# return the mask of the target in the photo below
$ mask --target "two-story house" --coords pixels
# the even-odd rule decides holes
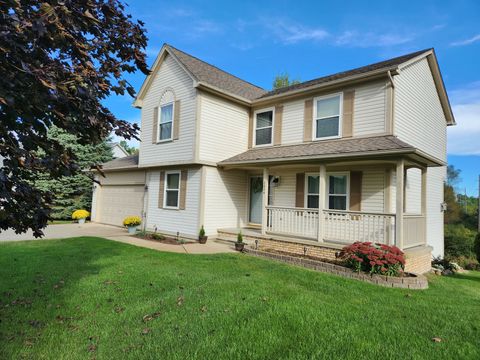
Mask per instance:
[[[231,241],[241,228],[247,240],[263,248],[304,254],[308,253],[330,258],[344,245],[356,241],[370,241],[397,245],[407,253],[407,270],[425,273],[430,267],[431,255],[443,255],[443,184],[446,173],[446,127],[455,123],[433,48],[370,65],[271,91],[262,89],[168,45],[164,45],[133,104],[142,111],[140,155],[113,160],[103,165],[106,177],[98,176],[101,185],[96,185],[92,207],[92,220],[119,226],[126,215],[142,215],[146,229],[195,239],[202,224],[209,236]]]

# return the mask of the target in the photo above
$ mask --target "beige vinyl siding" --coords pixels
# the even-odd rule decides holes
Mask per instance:
[[[249,110],[245,107],[239,106],[221,98],[203,93],[199,94],[200,106],[200,135],[199,160],[217,162],[231,157],[247,150],[248,132]]]
[[[91,211],[91,221],[97,221],[97,216],[99,209],[99,198],[101,189],[100,185],[95,182],[93,182],[92,187],[92,199],[90,213]],[[99,175],[95,174],[94,176],[94,180],[98,181],[99,179]]]
[[[405,212],[409,214],[421,214],[421,170],[416,168],[406,170],[405,193]]]
[[[204,225],[207,235],[212,235],[216,234],[218,228],[246,226],[247,221],[247,201],[248,177],[246,172],[232,170],[224,171],[214,167],[209,167],[204,167],[205,175],[205,184]]]
[[[180,233],[180,235],[196,238],[198,234],[198,222],[200,186],[201,172],[200,168],[190,168],[188,171],[187,183],[186,206],[185,210],[167,209],[158,208],[160,170],[155,170],[149,171],[148,176],[149,181],[148,192],[147,227],[148,231],[157,228],[159,232],[164,232],[173,234]]]
[[[295,207],[296,203],[296,174],[300,172],[305,172],[305,170],[290,170],[288,171],[276,172],[271,174],[280,177],[280,181],[279,186],[273,188],[272,194],[273,196],[273,205],[278,206]]]
[[[286,144],[299,143],[303,142],[303,136],[304,132],[303,129],[305,100],[299,100],[301,101],[289,102],[284,104],[283,111],[282,132],[281,143],[282,145]]]
[[[446,121],[427,60],[423,59],[408,66],[401,70],[400,75],[395,76],[395,98],[394,105],[395,109],[394,114],[395,119],[394,128],[394,133],[402,140],[422,150],[428,154],[442,160],[446,160]]]
[[[181,162],[192,161],[194,157],[194,152],[196,95],[192,80],[188,75],[172,57],[167,55],[144,98],[142,112],[141,136],[139,164],[142,166],[153,164],[171,163],[177,161]],[[152,144],[153,118],[154,108],[158,106],[161,98],[164,93],[168,89],[173,90],[176,100],[180,100],[180,126],[179,139],[172,141],[156,144]]]
[[[427,169],[427,244],[433,247],[432,255],[444,257],[444,227],[443,223],[444,219],[444,214],[441,210],[441,205],[444,201],[443,185],[446,177],[446,167],[432,167]]]
[[[355,88],[353,128],[353,136],[361,136],[377,134],[381,134],[386,132],[385,110],[386,104],[386,99],[385,82],[382,81]]]
[[[362,177],[362,189],[361,210],[369,212],[384,212],[384,183],[385,179],[384,175],[384,171],[364,171]],[[273,205],[278,206],[295,207],[296,187],[296,174],[300,172],[312,173],[319,172],[314,168],[307,170],[303,169],[299,169],[284,171],[272,172],[271,175],[280,176],[280,186],[273,188]]]
[[[99,182],[103,185],[116,185],[139,184],[145,184],[145,171],[130,170],[130,171],[106,172],[104,173],[105,177],[98,175]]]
[[[384,212],[384,195],[385,173],[382,169],[378,171],[363,171],[362,182],[362,188],[361,211],[370,212]]]

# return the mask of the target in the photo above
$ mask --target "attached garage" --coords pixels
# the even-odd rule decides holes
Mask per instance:
[[[103,185],[97,200],[99,203],[97,209],[99,210],[95,221],[106,224],[121,226],[125,217],[134,215],[141,216],[143,209],[144,185]]]
[[[144,207],[145,179],[145,171],[137,169],[138,156],[131,156],[124,158],[117,159],[105,164],[104,165],[104,176],[98,174],[96,178],[100,184],[95,184],[92,202],[92,220],[96,222],[117,226],[121,226],[125,217],[137,215],[141,217]]]

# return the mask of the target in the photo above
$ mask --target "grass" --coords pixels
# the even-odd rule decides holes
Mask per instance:
[[[389,289],[240,254],[190,255],[157,252],[97,238],[83,238],[0,244],[0,359],[40,358],[45,359],[193,359],[284,359],[342,358],[347,359],[381,358],[386,359],[433,359],[437,358],[480,359],[480,274],[475,272],[448,277],[432,277],[427,291]],[[437,344],[431,340],[437,336],[443,340]]]
[[[75,221],[71,220],[50,220],[48,223],[48,225],[54,225],[67,224],[71,224]]]

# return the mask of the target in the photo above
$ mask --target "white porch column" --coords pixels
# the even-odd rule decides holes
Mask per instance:
[[[326,189],[327,178],[326,171],[326,165],[321,163],[319,170],[319,196],[318,219],[318,235],[317,239],[320,243],[324,241],[325,227],[325,218],[324,211],[325,207]],[[308,187],[308,182],[307,185]]]
[[[405,167],[404,160],[402,159],[397,161],[396,168],[396,213],[395,236],[395,245],[401,249],[403,249],[403,226],[404,204],[404,175]]]
[[[423,239],[425,245],[427,242],[427,173],[428,169],[429,168],[425,167],[421,169],[421,211],[423,218]]]
[[[264,168],[263,171],[263,177],[262,210],[262,224],[261,231],[262,235],[266,235],[267,225],[267,221],[268,213],[267,208],[268,204],[269,182],[269,173],[268,168]]]

